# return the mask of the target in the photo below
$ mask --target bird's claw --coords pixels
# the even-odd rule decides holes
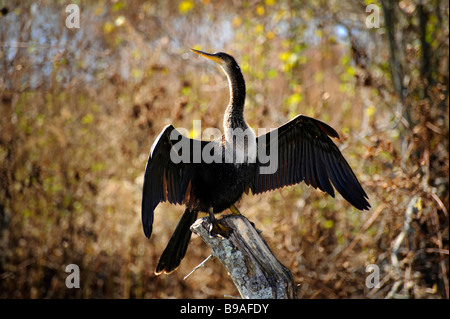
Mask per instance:
[[[216,219],[214,219],[211,223],[210,229],[209,232],[211,238],[213,237],[220,236],[226,238],[228,238],[231,234],[233,230],[229,227],[222,224]]]

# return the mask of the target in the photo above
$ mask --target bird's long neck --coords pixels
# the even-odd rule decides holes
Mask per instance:
[[[228,79],[230,91],[230,100],[225,112],[224,117],[223,125],[225,130],[230,129],[240,128],[245,129],[247,128],[244,118],[243,114],[245,101],[246,91],[245,82],[243,76],[239,67],[236,65],[229,68],[223,68],[226,74]]]
[[[225,150],[224,156],[226,161],[229,161],[237,165],[244,163],[254,163],[256,160],[256,137],[254,132],[247,124],[244,119],[243,113],[244,109],[246,91],[244,79],[239,67],[236,65],[224,68],[224,70],[228,78],[230,90],[230,100],[224,115],[224,132],[225,142],[224,146]]]

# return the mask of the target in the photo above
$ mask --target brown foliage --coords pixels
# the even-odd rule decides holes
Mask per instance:
[[[396,9],[396,46],[404,89],[402,98],[391,82],[389,43],[385,31],[364,28],[365,10],[353,2],[329,1],[325,10],[321,1],[266,1],[262,3],[191,1],[117,1],[83,2],[80,29],[66,29],[64,5],[41,1],[39,6],[15,1],[0,17],[0,298],[216,298],[238,294],[222,265],[215,259],[184,281],[183,277],[211,253],[199,238],[192,238],[189,250],[179,269],[171,275],[156,277],[152,272],[182,212],[182,208],[162,203],[156,210],[154,232],[150,240],[144,238],[140,222],[140,206],[143,175],[150,145],[166,123],[191,129],[193,120],[202,120],[202,127],[221,127],[223,111],[228,100],[227,78],[208,63],[190,55],[188,49],[197,45],[208,51],[228,51],[240,62],[247,84],[246,118],[252,127],[277,127],[299,112],[325,121],[337,129],[343,139],[337,142],[370,197],[371,211],[363,213],[355,210],[339,196],[334,199],[318,191],[299,185],[259,196],[245,195],[237,206],[260,230],[279,260],[292,271],[299,286],[299,298],[448,298],[449,163],[448,52],[448,5],[443,2],[418,8],[410,1],[401,1]],[[81,289],[68,289],[65,285],[67,264],[79,264]],[[380,270],[380,289],[366,287],[367,265],[376,264]]]

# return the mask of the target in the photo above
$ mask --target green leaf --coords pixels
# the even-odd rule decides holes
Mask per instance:
[[[87,125],[88,124],[92,123],[92,122],[94,118],[93,114],[91,113],[86,114],[84,117],[83,117],[81,121],[82,123]]]

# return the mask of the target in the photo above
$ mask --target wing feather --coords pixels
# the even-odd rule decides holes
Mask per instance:
[[[186,204],[191,207],[192,205],[191,186],[190,182],[195,168],[191,161],[187,163],[180,162],[175,164],[171,159],[171,152],[174,144],[182,141],[188,143],[192,156],[192,147],[194,140],[185,137],[171,125],[167,125],[162,131],[152,145],[146,167],[144,178],[142,204],[142,222],[145,235],[149,238],[152,232],[152,227],[154,215],[154,210],[160,202],[168,201],[173,204]],[[171,135],[175,129],[176,133],[172,135],[178,137],[177,141],[171,140]],[[201,141],[202,149],[208,142]]]
[[[268,150],[275,137],[278,136],[278,170],[272,174],[262,174],[259,169],[263,164],[257,162],[257,170],[255,176],[255,180],[250,183],[251,193],[256,194],[294,184],[304,181],[308,185],[326,192],[333,197],[335,188],[347,201],[357,208],[362,210],[370,208],[367,195],[363,189],[348,163],[330,137],[340,138],[338,133],[328,125],[315,119],[300,115],[277,129],[277,133],[273,131],[257,137],[257,147],[264,147]],[[259,142],[260,137],[261,141],[268,141],[264,144]]]

